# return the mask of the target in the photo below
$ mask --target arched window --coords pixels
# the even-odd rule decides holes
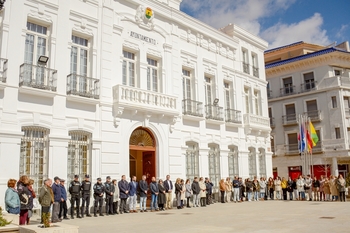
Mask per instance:
[[[69,135],[71,138],[68,147],[67,166],[68,175],[67,173],[68,183],[69,183],[74,179],[74,175],[77,174],[82,179],[84,175],[90,173],[90,169],[89,163],[90,165],[91,151],[91,134],[87,132],[81,131],[69,131]]]
[[[48,169],[47,165],[49,148],[49,130],[45,128],[29,126],[30,127],[22,127],[22,131],[24,134],[21,140],[20,165],[20,175],[25,175],[29,176],[29,178],[34,180],[33,188],[37,194],[39,187],[43,186],[43,181],[48,175]]]
[[[261,148],[259,150],[259,165],[260,177],[266,177],[266,160],[265,149]]]
[[[218,187],[218,186],[220,179],[220,150],[219,145],[215,144],[210,144],[209,147],[210,148],[208,156],[209,168],[209,176],[214,185],[214,187]]]
[[[186,178],[188,179],[192,179],[195,177],[199,177],[199,152],[198,143],[191,142],[187,142],[186,144],[188,147],[186,151]]]
[[[249,149],[248,147],[249,153],[248,157],[249,163],[249,174],[250,178],[254,178],[252,177],[257,176],[256,161],[256,149],[252,147],[250,147]]]
[[[233,178],[235,176],[239,176],[239,172],[238,155],[238,147],[236,146],[231,146],[229,147],[230,151],[228,155],[228,163],[229,173],[229,177]]]

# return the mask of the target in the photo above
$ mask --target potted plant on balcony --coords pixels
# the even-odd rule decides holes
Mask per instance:
[[[3,227],[7,225],[11,224],[12,221],[6,221],[8,220],[4,218],[2,213],[2,209],[0,206],[0,227]]]

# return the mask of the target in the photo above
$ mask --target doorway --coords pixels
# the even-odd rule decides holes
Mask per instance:
[[[153,176],[156,177],[156,146],[155,139],[152,132],[150,132],[147,128],[139,127],[133,131],[130,137],[129,144],[129,165],[130,177],[135,176],[137,177],[137,180],[141,180],[142,176],[146,174],[146,179],[149,184]]]

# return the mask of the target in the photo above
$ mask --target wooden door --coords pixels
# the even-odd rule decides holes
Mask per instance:
[[[155,156],[155,152],[153,151],[145,151],[147,152],[143,152],[143,174],[146,175],[146,179],[148,183],[152,183],[151,182],[152,177],[156,177],[156,173]]]

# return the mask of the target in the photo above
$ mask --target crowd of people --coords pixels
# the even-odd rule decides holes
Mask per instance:
[[[86,216],[91,218],[90,209],[91,190],[94,200],[93,216],[104,216],[102,207],[105,201],[105,215],[111,215],[129,213],[147,212],[147,197],[150,196],[151,201],[149,210],[152,212],[157,211],[164,211],[173,207],[173,192],[175,196],[177,209],[196,207],[204,207],[214,203],[213,192],[214,185],[209,178],[196,177],[192,180],[177,178],[174,185],[168,174],[165,180],[153,178],[149,184],[144,175],[140,181],[136,181],[136,176],[131,177],[131,182],[127,181],[124,174],[119,182],[115,179],[111,180],[110,176],[106,176],[106,181],[102,184],[102,179],[98,178],[96,184],[91,183],[89,175],[85,175],[84,180],[80,183],[79,176],[75,175],[73,180],[67,188],[70,195],[70,219],[67,215],[67,192],[65,186],[65,180],[55,176],[53,183],[51,179],[45,179],[44,184],[39,190],[38,201],[41,206],[41,213],[51,213],[51,219],[53,223],[62,221]],[[320,178],[300,175],[298,179],[288,179],[277,177],[274,180],[271,176],[267,181],[264,177],[252,179],[248,178],[243,181],[240,177],[221,179],[218,186],[220,193],[220,203],[232,202],[239,203],[246,201],[278,200],[321,201],[346,201],[347,184],[342,175],[326,177],[322,176]],[[8,180],[8,188],[5,194],[5,207],[9,214],[20,214],[19,221],[20,225],[28,224],[32,215],[37,195],[34,191],[33,186],[34,181],[24,174],[19,180],[12,179]],[[139,196],[139,212],[136,206]]]

